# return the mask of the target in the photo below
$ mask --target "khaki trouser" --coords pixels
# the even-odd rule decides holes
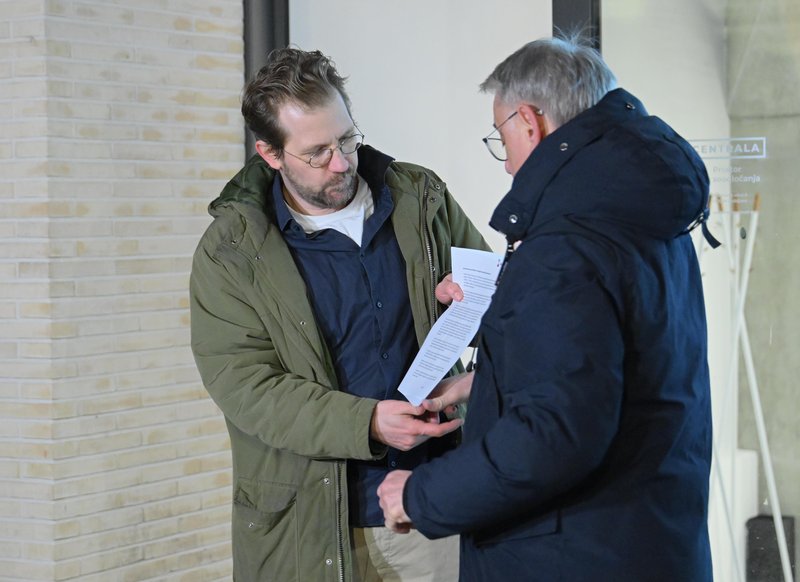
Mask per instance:
[[[355,582],[458,582],[459,549],[459,537],[453,536],[436,540],[429,540],[413,528],[409,534],[397,534],[384,527],[372,527],[370,528],[354,528],[351,535],[354,564],[353,570]]]

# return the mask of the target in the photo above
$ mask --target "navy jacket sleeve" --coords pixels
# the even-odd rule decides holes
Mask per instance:
[[[618,304],[599,273],[614,272],[607,263],[601,270],[573,244],[560,238],[542,254],[535,243],[524,243],[514,255],[482,324],[479,363],[465,426],[465,442],[459,449],[414,471],[404,492],[404,504],[416,527],[430,538],[484,529],[539,512],[572,489],[600,466],[616,433],[622,406],[624,342]]]

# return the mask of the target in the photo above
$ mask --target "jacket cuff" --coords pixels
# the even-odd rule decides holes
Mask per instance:
[[[388,453],[388,446],[376,440],[371,437],[371,428],[373,415],[379,400],[368,398],[360,398],[358,405],[359,407],[357,429],[355,432],[356,444],[357,450],[364,452],[359,457],[364,459],[373,460],[382,458]]]

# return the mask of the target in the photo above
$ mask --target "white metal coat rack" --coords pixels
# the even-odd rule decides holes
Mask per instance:
[[[745,318],[745,304],[753,258],[760,208],[760,195],[756,193],[751,207],[746,208],[739,200],[733,200],[726,209],[721,195],[715,195],[722,218],[723,236],[723,246],[726,250],[732,275],[733,323],[730,364],[727,380],[722,396],[723,401],[719,410],[726,411],[729,398],[738,385],[737,381],[740,358],[740,350],[745,367],[758,438],[760,454],[762,459],[783,574],[784,582],[792,582],[791,565],[772,463],[751,346]],[[738,582],[744,582],[728,496],[720,464],[717,443],[724,427],[726,418],[723,414],[715,430],[713,442],[713,470],[723,503],[726,522],[730,538]],[[745,241],[743,257],[740,243],[734,240],[737,235]],[[704,246],[701,242],[698,252],[698,260],[702,259]],[[747,228],[743,225],[742,216],[749,215]]]

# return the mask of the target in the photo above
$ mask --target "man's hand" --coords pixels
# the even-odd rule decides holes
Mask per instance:
[[[424,409],[432,413],[437,413],[441,411],[445,411],[445,413],[453,413],[455,405],[466,402],[469,398],[474,376],[474,372],[470,372],[446,378],[439,382],[427,399],[422,402]]]
[[[403,492],[406,482],[413,472],[402,470],[395,470],[388,474],[377,490],[380,506],[383,510],[386,527],[397,533],[408,533],[412,526],[410,517],[407,515],[403,506]]]
[[[405,401],[393,400],[379,401],[374,409],[370,429],[370,435],[373,439],[392,447],[404,451],[409,450],[432,437],[440,437],[457,429],[462,423],[460,418],[443,423],[439,422],[438,412],[430,412],[421,406],[415,406]]]
[[[440,281],[435,290],[435,298],[441,303],[448,306],[453,300],[458,301],[462,301],[464,297],[461,287],[456,283],[452,281],[452,275],[448,274]]]

